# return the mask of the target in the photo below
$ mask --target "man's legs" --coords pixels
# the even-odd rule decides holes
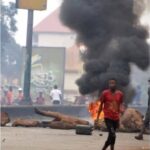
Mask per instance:
[[[105,121],[108,131],[109,132],[108,137],[102,150],[105,150],[109,147],[107,146],[111,146],[111,150],[114,150],[114,148],[116,136],[115,132],[117,127],[118,121],[114,121],[109,119],[105,119]]]
[[[113,121],[113,125],[115,133],[115,137],[111,144],[111,150],[115,150],[114,149],[116,138],[116,130],[119,126],[119,121],[117,120],[118,121]]]

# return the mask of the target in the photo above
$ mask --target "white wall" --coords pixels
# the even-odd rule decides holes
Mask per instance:
[[[76,86],[75,82],[80,76],[80,73],[72,73],[68,72],[70,73],[66,72],[65,75],[65,90],[72,90],[72,89],[77,91],[78,89],[77,84]]]
[[[38,36],[38,46],[42,46],[53,47],[65,47],[67,48],[73,46],[75,42],[75,34],[69,34],[53,33],[47,34],[49,33],[40,33]]]

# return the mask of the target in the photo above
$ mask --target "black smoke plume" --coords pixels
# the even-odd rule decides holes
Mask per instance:
[[[149,47],[146,41],[148,34],[146,28],[140,25],[139,21],[140,15],[136,14],[133,9],[135,6],[133,0],[64,0],[61,7],[61,11],[60,15],[61,19],[64,24],[72,29],[77,33],[78,37],[78,42],[83,43],[87,48],[87,49],[84,55],[84,69],[85,73],[76,82],[79,87],[80,94],[88,94],[98,90],[101,91],[107,87],[107,83],[108,79],[112,78],[116,78],[118,82],[120,88],[124,89],[129,86],[130,80],[130,64],[132,63],[138,66],[141,70],[146,70],[149,65]]]

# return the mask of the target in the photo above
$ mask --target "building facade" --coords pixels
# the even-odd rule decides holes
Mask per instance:
[[[59,14],[60,12],[59,8],[56,10],[48,16],[38,24],[34,27],[33,41],[33,45],[39,47],[60,47],[65,48],[66,52],[65,59],[65,73],[64,90],[64,94],[66,99],[72,101],[74,100],[75,96],[79,95],[78,88],[75,82],[80,76],[82,71],[82,63],[80,59],[80,53],[79,49],[76,44],[75,39],[76,41],[76,34],[68,28],[64,26],[61,22],[59,18]]]

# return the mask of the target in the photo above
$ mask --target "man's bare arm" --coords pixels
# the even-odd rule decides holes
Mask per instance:
[[[124,96],[122,96],[122,103],[120,105],[119,111],[122,115],[123,114],[126,108],[126,106],[124,102]]]
[[[99,118],[102,111],[104,102],[102,100],[99,107],[97,118],[97,122]]]

